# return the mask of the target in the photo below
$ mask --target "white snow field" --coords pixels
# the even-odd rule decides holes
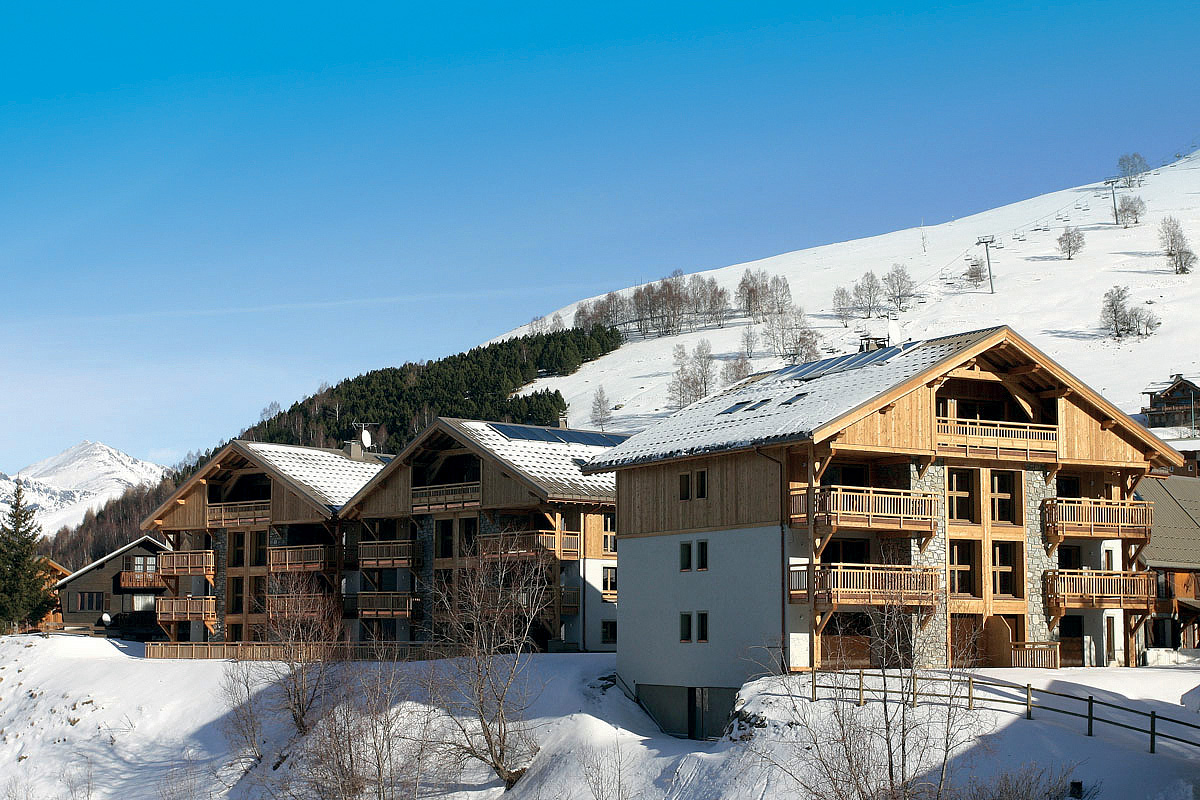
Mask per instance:
[[[139,645],[60,635],[0,637],[0,797],[68,798],[70,786],[90,764],[94,798],[157,798],[161,778],[186,760],[194,768],[230,775],[231,754],[220,729],[225,712],[218,689],[225,661],[145,660]],[[605,678],[614,672],[614,656],[602,654],[534,655],[530,675],[544,686],[533,708],[540,750],[509,798],[590,798],[581,766],[590,757],[619,750],[626,798],[772,800],[798,797],[794,788],[755,753],[783,747],[793,733],[784,725],[778,678],[765,678],[743,687],[744,711],[767,719],[765,727],[753,728],[753,745],[733,737],[714,742],[681,741],[659,733],[648,717]],[[1000,711],[977,711],[987,734],[953,763],[958,774],[984,777],[1029,763],[1075,765],[1075,778],[1101,786],[1101,797],[1190,800],[1200,796],[1200,749],[1159,741],[1157,754],[1149,754],[1147,736],[1098,724],[1094,738],[1085,737],[1084,720],[1037,711],[1033,721],[1025,721],[1023,707]],[[1165,716],[1200,722],[1200,666],[1135,669],[985,670],[983,676],[1121,703]],[[440,797],[461,800],[505,797],[502,786],[481,769],[470,769]],[[244,784],[228,788],[206,778],[216,797],[256,797]],[[798,677],[798,691],[807,691],[804,677]]]
[[[832,352],[853,352],[861,333],[891,335],[893,344],[1007,323],[1125,411],[1138,412],[1143,402],[1139,391],[1151,381],[1200,370],[1200,329],[1193,323],[1200,294],[1200,273],[1177,275],[1168,267],[1156,235],[1160,221],[1168,214],[1179,219],[1193,249],[1200,248],[1200,156],[1200,151],[1145,174],[1142,186],[1116,192],[1143,197],[1148,212],[1138,225],[1126,228],[1113,223],[1111,192],[1102,182],[1051,193],[938,225],[901,230],[873,237],[807,249],[700,273],[715,279],[732,294],[746,267],[787,277],[796,304],[802,306]],[[632,340],[615,352],[585,365],[572,376],[543,378],[522,390],[559,389],[570,405],[569,418],[573,426],[588,427],[592,396],[600,385],[616,409],[610,430],[635,431],[668,414],[667,388],[672,370],[672,348],[682,342],[690,349],[702,338],[709,339],[719,363],[735,354],[747,319],[735,316],[723,329],[707,328],[656,339]],[[919,297],[894,319],[857,319],[844,329],[830,309],[835,287],[850,287],[869,269],[881,277],[896,263],[904,265],[918,284]],[[1115,340],[1099,329],[1101,296],[1114,285],[1129,286],[1133,302],[1148,305],[1163,323],[1152,337]],[[991,256],[996,292],[965,282],[966,257],[984,254],[975,241],[986,234],[996,236]],[[1060,256],[1055,241],[1067,225],[1081,228],[1087,244],[1071,261]],[[756,371],[780,366],[782,362],[769,356],[761,336]],[[570,325],[576,303],[557,310]],[[528,332],[527,325],[505,336]]]

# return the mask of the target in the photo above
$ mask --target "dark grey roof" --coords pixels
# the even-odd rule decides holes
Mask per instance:
[[[1149,566],[1191,568],[1200,568],[1200,479],[1180,476],[1173,476],[1163,479],[1145,478],[1138,486],[1137,494],[1143,499],[1154,502],[1154,522],[1150,541],[1143,550],[1140,559]]]

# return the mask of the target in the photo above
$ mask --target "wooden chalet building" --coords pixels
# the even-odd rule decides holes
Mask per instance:
[[[1137,560],[1152,535],[1153,507],[1134,493],[1149,473],[1181,465],[1182,457],[1008,327],[999,327],[857,353],[760,374],[694,404],[590,461],[584,472],[616,472],[623,573],[618,673],[667,731],[697,736],[720,732],[738,687],[748,678],[771,671],[903,663],[934,666],[956,663],[1023,666],[1135,663],[1139,632],[1156,607],[1154,578]],[[892,650],[883,653],[877,623],[889,611],[905,620]]]
[[[1200,394],[1200,376],[1187,376],[1175,373],[1169,380],[1154,382],[1141,391],[1148,397],[1148,405],[1141,410],[1147,419],[1147,427],[1153,428],[1174,427],[1183,427],[1196,428],[1200,414],[1200,405],[1196,402]]]
[[[625,440],[626,436],[572,429],[438,418],[347,503],[341,517],[361,523],[358,556],[361,572],[359,611],[366,638],[425,639],[430,630],[408,627],[407,618],[367,617],[363,599],[377,593],[382,599],[372,605],[386,606],[390,591],[423,609],[434,609],[432,590],[452,597],[463,574],[483,559],[502,556],[543,559],[549,603],[538,630],[539,645],[549,649],[614,650],[616,646],[616,578],[615,483],[611,475],[583,475],[580,464]],[[425,618],[425,626],[436,626],[439,620]]]
[[[166,584],[158,571],[159,560],[170,548],[149,536],[144,536],[60,579],[54,586],[59,600],[61,629],[69,632],[144,640],[163,637],[155,618],[155,603],[166,591]]]
[[[1151,540],[1140,555],[1141,563],[1156,573],[1156,596],[1155,613],[1146,627],[1148,660],[1151,664],[1169,661],[1160,651],[1192,650],[1193,655],[1200,656],[1200,482],[1194,478],[1173,476],[1161,481],[1145,481],[1138,487],[1138,496],[1154,504],[1155,514]]]
[[[169,589],[157,602],[157,620],[173,642],[231,642],[264,640],[269,615],[284,613],[322,596],[342,604],[355,570],[353,540],[337,515],[346,501],[382,469],[388,457],[366,452],[355,442],[340,450],[239,441],[225,446],[141,525],[167,538],[174,551],[160,558],[159,571]],[[355,611],[348,605],[346,638],[356,631]],[[301,585],[304,597],[293,590]]]

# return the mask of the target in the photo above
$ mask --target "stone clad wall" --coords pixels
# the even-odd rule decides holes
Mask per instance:
[[[1045,571],[1057,568],[1057,556],[1046,554],[1049,543],[1045,533],[1042,506],[1043,500],[1056,496],[1056,484],[1054,480],[1046,481],[1047,471],[1039,465],[1025,464],[1023,493],[1026,534],[1025,565],[1027,607],[1026,636],[1027,641],[1046,641],[1057,638],[1057,631],[1052,635],[1049,629],[1049,619],[1046,611],[1043,578]]]
[[[227,530],[219,529],[211,532],[212,544],[215,562],[215,570],[213,592],[216,598],[216,606],[217,620],[214,633],[210,637],[210,641],[226,641],[226,623],[225,616],[226,610],[227,566],[228,537]],[[203,624],[199,626],[203,631]]]
[[[946,470],[943,460],[937,459],[926,471],[924,477],[919,476],[920,469],[915,460],[910,467],[910,485],[912,490],[934,492],[939,496],[935,535],[921,551],[923,540],[915,537],[909,540],[909,564],[938,567],[942,572],[943,598],[948,588],[945,584],[945,572],[948,554],[945,492]],[[937,608],[933,618],[922,627],[914,626],[914,660],[917,665],[942,666],[948,662],[947,641],[948,621],[946,604],[942,602]]]

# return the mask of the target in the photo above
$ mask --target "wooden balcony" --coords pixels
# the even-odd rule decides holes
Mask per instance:
[[[269,500],[264,501],[229,503],[209,503],[206,508],[207,524],[208,528],[224,528],[259,527],[267,525],[270,520],[270,510],[271,504]]]
[[[157,619],[161,623],[201,621],[211,628],[215,626],[217,615],[215,597],[193,597],[171,598],[160,597],[156,599],[156,609]]]
[[[875,606],[879,605],[932,606],[936,604],[942,590],[942,570],[936,567],[904,565],[843,564],[818,564],[815,570],[815,587],[809,587],[809,569],[807,565],[794,565],[789,568],[789,601],[795,603],[807,602],[811,591],[818,604],[826,606]]]
[[[360,618],[407,618],[411,616],[416,599],[408,592],[359,592],[357,596],[357,605]]]
[[[1058,426],[1037,424],[938,417],[936,421],[936,443],[939,454],[1029,461],[1034,462],[1058,462]]]
[[[382,568],[411,567],[417,563],[415,543],[410,540],[382,540],[380,541],[363,541],[359,543],[358,552],[358,563],[361,568]]]
[[[122,570],[118,576],[118,582],[121,589],[145,589],[158,590],[167,588],[161,575],[153,571]]]
[[[268,569],[273,572],[318,572],[332,569],[336,566],[335,549],[328,545],[305,545],[301,546],[280,546],[268,548]]]
[[[162,552],[158,556],[158,571],[160,575],[169,577],[202,575],[211,579],[215,574],[215,552],[211,550],[194,550],[188,551]]]
[[[1129,609],[1149,613],[1155,601],[1157,590],[1154,572],[1087,570],[1060,570],[1048,570],[1044,574],[1044,584],[1047,604],[1057,615],[1068,609]]]
[[[815,491],[815,523],[839,528],[854,528],[884,531],[911,531],[917,533],[929,533],[935,530],[938,514],[938,497],[937,493],[906,490],[832,485],[817,487]],[[808,493],[806,488],[791,491],[791,521],[793,525],[805,525],[808,520]]]
[[[580,601],[580,589],[576,587],[555,587],[555,595],[559,608],[559,613],[563,615],[574,615],[579,613]]]
[[[315,617],[325,613],[333,614],[340,611],[332,596],[318,593],[311,594],[272,594],[266,596],[266,611],[269,616],[280,617]]]
[[[576,532],[554,531],[527,531],[518,533],[487,534],[479,536],[477,540],[480,555],[484,557],[514,556],[529,557],[544,555],[564,560],[577,560],[580,556],[580,534]]]
[[[1133,500],[1109,500],[1082,498],[1048,498],[1043,501],[1044,519],[1047,535],[1054,541],[1058,542],[1067,537],[1086,537],[1106,539],[1126,538],[1149,539],[1153,523],[1153,504],[1147,501]]]
[[[1028,668],[1058,669],[1060,665],[1060,653],[1059,642],[1054,641],[1038,642],[1015,641],[1010,643],[1010,663],[1005,666]]]
[[[481,501],[481,482],[476,482],[460,483],[418,487],[411,488],[411,503],[413,512],[425,512],[479,506]]]

